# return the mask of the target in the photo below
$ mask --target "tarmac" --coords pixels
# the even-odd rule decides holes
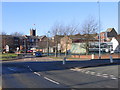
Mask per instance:
[[[112,59],[112,62],[111,59],[88,59],[90,60],[84,59],[65,59],[67,60],[63,59],[55,59],[48,57],[20,57],[15,59],[9,60],[5,60],[1,62],[14,62],[19,61],[17,62],[24,61],[26,60],[31,62],[31,61],[46,62],[52,62],[57,63],[54,65],[56,65],[63,68],[72,68],[77,67],[81,68],[96,67],[100,66],[113,65],[120,65],[120,59]]]

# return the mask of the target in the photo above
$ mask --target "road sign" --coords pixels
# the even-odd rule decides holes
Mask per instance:
[[[9,47],[10,46],[6,45],[6,52],[9,52]]]
[[[19,47],[17,47],[17,52],[19,49]]]

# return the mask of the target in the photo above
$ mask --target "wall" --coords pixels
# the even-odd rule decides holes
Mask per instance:
[[[71,55],[71,57],[75,58],[88,59],[92,59],[92,55]],[[101,59],[109,59],[110,58],[110,54],[103,54],[105,55],[101,55]],[[118,54],[112,54],[112,56],[115,60],[115,58],[120,58],[120,53]],[[94,55],[94,59],[99,59],[98,55]]]

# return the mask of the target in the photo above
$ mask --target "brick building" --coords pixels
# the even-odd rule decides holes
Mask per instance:
[[[6,49],[6,45],[8,45],[11,51],[15,51],[17,47],[21,46],[19,44],[20,40],[19,37],[10,35],[3,35],[1,36],[2,38],[2,49]]]
[[[116,37],[117,35],[117,33],[114,28],[108,28],[105,32],[101,32],[100,34],[100,38],[101,42],[108,42],[113,38],[111,37]],[[98,35],[96,38],[97,39],[99,39]]]

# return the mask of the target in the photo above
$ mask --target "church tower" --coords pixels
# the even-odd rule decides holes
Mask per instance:
[[[36,36],[36,29],[30,29],[30,36]]]

